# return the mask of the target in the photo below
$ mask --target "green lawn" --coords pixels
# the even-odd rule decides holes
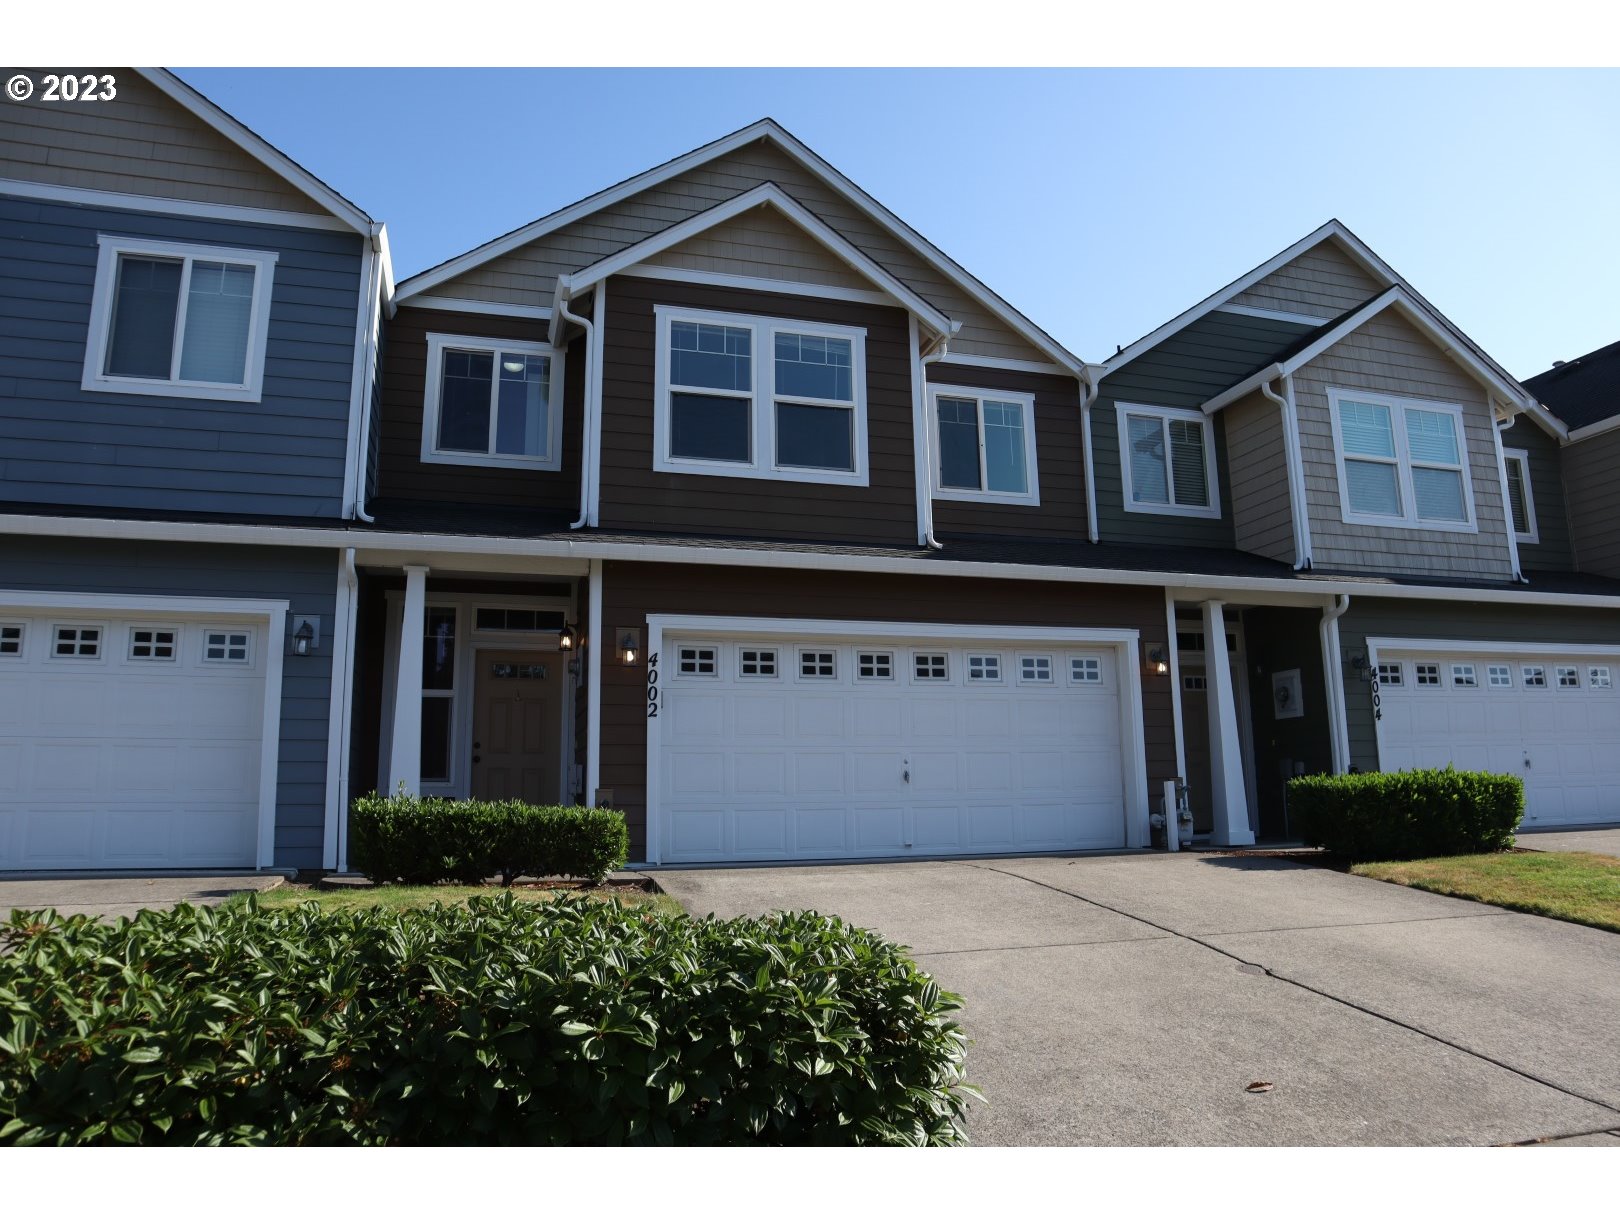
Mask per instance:
[[[476,895],[499,895],[501,888],[490,886],[409,886],[393,885],[370,888],[323,890],[297,885],[283,885],[257,894],[259,907],[266,909],[289,908],[313,900],[328,910],[357,910],[379,907],[400,911],[424,908],[436,903],[461,902]],[[594,898],[615,899],[629,906],[643,906],[657,914],[683,914],[679,904],[667,895],[632,889],[605,886],[599,889],[583,892]],[[549,901],[569,891],[517,886],[510,890],[519,901]]]
[[[1362,876],[1613,931],[1620,932],[1620,858],[1584,852],[1521,852],[1487,854],[1398,862],[1363,863],[1353,866],[1350,872]]]

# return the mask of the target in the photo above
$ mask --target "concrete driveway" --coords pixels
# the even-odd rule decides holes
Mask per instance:
[[[1620,1145],[1620,935],[1505,911],[1281,860],[1161,855],[658,872],[658,882],[695,914],[755,914],[776,908],[810,908],[841,916],[912,946],[920,965],[966,1001],[961,1021],[972,1040],[968,1075],[989,1098],[968,1115],[974,1143],[1157,1145],[1506,1144],[1550,1139]],[[1274,1085],[1268,1093],[1245,1092],[1255,1080]]]
[[[1541,851],[1582,851],[1620,857],[1620,827],[1611,825],[1562,831],[1542,832],[1522,832],[1516,837],[1519,847]]]
[[[213,906],[242,891],[269,889],[282,883],[282,876],[251,874],[234,876],[151,876],[70,878],[54,877],[26,878],[0,878],[0,921],[8,920],[13,908],[30,910],[53,908],[65,915],[86,914],[110,918],[122,915],[132,917],[142,909],[169,909],[182,901]]]

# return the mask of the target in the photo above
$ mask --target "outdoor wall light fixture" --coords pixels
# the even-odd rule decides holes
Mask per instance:
[[[310,652],[315,639],[314,629],[310,621],[306,619],[299,624],[293,635],[293,651],[296,656],[307,656]]]
[[[565,623],[559,634],[559,650],[566,652],[571,652],[575,650],[578,639],[578,635],[572,626]]]
[[[641,652],[641,629],[622,628],[618,630],[616,647],[622,664],[626,666],[635,666],[639,660]]]
[[[1156,647],[1148,652],[1148,666],[1150,674],[1163,675],[1169,674],[1169,667],[1165,651],[1162,647]]]

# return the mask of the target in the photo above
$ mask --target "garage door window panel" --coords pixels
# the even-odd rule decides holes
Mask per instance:
[[[101,658],[103,629],[101,625],[56,625],[53,630],[52,658],[66,660],[95,660]]]
[[[1492,664],[1487,667],[1487,681],[1489,686],[1493,688],[1511,688],[1513,684],[1511,668],[1505,665]]]
[[[777,652],[773,649],[744,648],[740,651],[739,662],[739,675],[744,678],[775,679],[778,673],[777,666]]]
[[[1439,665],[1435,663],[1416,663],[1415,668],[1416,684],[1421,687],[1436,687],[1440,685],[1440,678]]]
[[[893,680],[893,653],[884,651],[860,651],[857,657],[857,678],[863,680]]]
[[[1451,664],[1451,679],[1454,687],[1473,688],[1478,686],[1477,673],[1474,664]]]
[[[25,638],[25,626],[20,623],[0,623],[0,658],[13,657],[22,657]]]
[[[1594,666],[1589,669],[1588,680],[1589,686],[1595,690],[1606,690],[1612,688],[1611,669],[1606,666]]]
[[[1403,686],[1403,666],[1399,663],[1379,663],[1378,668],[1378,680],[1382,686],[1393,687]]]
[[[175,661],[178,649],[178,634],[177,630],[140,627],[131,627],[129,634],[129,658],[134,661]]]
[[[1102,674],[1102,659],[1096,655],[1072,655],[1069,661],[1070,683],[1081,685],[1101,685],[1103,681]]]
[[[1544,688],[1548,686],[1544,667],[1539,665],[1528,665],[1521,667],[1522,684],[1528,688]]]
[[[1564,689],[1575,689],[1581,686],[1578,668],[1571,666],[1560,666],[1556,668],[1557,687]]]
[[[924,652],[915,654],[913,668],[915,680],[921,682],[938,682],[947,681],[949,677],[948,656],[943,653]]]
[[[204,633],[203,662],[212,664],[245,665],[251,663],[252,633],[248,631],[208,629]]]
[[[1021,683],[1049,684],[1053,681],[1052,660],[1050,655],[1019,655],[1019,677]]]
[[[999,655],[991,654],[968,654],[966,668],[967,678],[970,683],[1001,683],[1001,659]]]
[[[837,652],[830,650],[810,649],[799,651],[799,677],[805,680],[831,680],[837,677]]]
[[[718,649],[712,646],[680,646],[677,651],[677,675],[685,677],[714,678],[718,673]]]

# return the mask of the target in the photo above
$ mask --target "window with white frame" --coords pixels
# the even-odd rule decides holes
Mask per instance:
[[[1478,683],[1475,665],[1471,663],[1453,663],[1451,667],[1452,684],[1456,687],[1477,687]]]
[[[1377,667],[1378,680],[1381,686],[1392,687],[1403,686],[1403,668],[1401,663],[1379,663]]]
[[[1329,388],[1344,522],[1372,525],[1466,531],[1476,531],[1464,438],[1462,406]]]
[[[423,782],[445,783],[454,780],[456,765],[452,742],[454,732],[455,704],[458,681],[457,656],[458,608],[452,604],[428,604],[423,619],[422,681],[419,776]]]
[[[1050,655],[1019,655],[1019,680],[1024,683],[1051,683],[1053,678],[1052,661]]]
[[[1038,506],[1039,499],[1034,397],[1030,394],[930,384],[929,391],[934,478],[933,495],[936,499]]]
[[[1439,686],[1440,682],[1439,665],[1435,663],[1415,663],[1415,670],[1416,683],[1420,686]]]
[[[862,651],[857,654],[857,678],[864,680],[889,680],[893,678],[893,656],[891,652],[876,652]]]
[[[836,678],[836,651],[814,650],[801,650],[799,654],[800,666],[800,677],[806,679],[829,679]]]
[[[52,658],[96,658],[100,657],[102,628],[98,626],[57,626],[54,631],[54,643],[52,649]]]
[[[203,661],[210,663],[245,664],[250,661],[251,633],[244,631],[208,629],[204,631]]]
[[[1129,511],[1215,518],[1220,515],[1213,439],[1209,419],[1199,412],[1153,406],[1120,403],[1116,406],[1125,510]]]
[[[967,678],[969,682],[996,683],[1001,682],[1001,660],[998,654],[969,654],[967,658]]]
[[[25,627],[21,622],[0,624],[0,657],[13,657],[22,655],[25,632]]]
[[[552,470],[561,468],[562,356],[545,343],[513,341],[430,333],[421,447],[422,462]]]
[[[919,681],[942,681],[948,679],[948,670],[947,655],[942,653],[915,653],[914,658],[914,678]]]
[[[1535,545],[1539,540],[1532,490],[1528,452],[1523,449],[1504,448],[1503,452],[1508,504],[1516,541]]]
[[[1070,659],[1070,681],[1077,684],[1100,684],[1102,680],[1101,658],[1095,655],[1073,655]]]
[[[140,627],[131,627],[129,637],[129,658],[136,661],[173,661],[177,655],[177,630]]]
[[[1611,672],[1609,666],[1594,666],[1589,668],[1588,675],[1588,685],[1594,689],[1609,689],[1612,685]]]
[[[1577,688],[1581,687],[1578,668],[1571,666],[1559,666],[1555,668],[1558,688]]]
[[[802,321],[657,306],[653,467],[656,471],[867,485],[864,329]]]
[[[677,653],[677,673],[684,676],[699,676],[708,677],[717,675],[718,669],[717,648],[710,646],[679,646]]]
[[[85,390],[258,402],[261,395],[276,254],[265,251],[168,243],[102,234],[100,241],[82,385]]]
[[[1527,688],[1543,688],[1547,686],[1545,668],[1540,665],[1526,665],[1521,667],[1521,674],[1523,686]]]
[[[777,651],[773,649],[742,648],[739,653],[739,675],[748,678],[775,678],[777,674]]]
[[[1489,686],[1495,688],[1505,688],[1512,687],[1511,668],[1504,664],[1492,664],[1487,666],[1487,681]]]
[[[1207,691],[1207,677],[1202,675],[1184,675],[1182,681],[1183,689],[1187,691],[1202,692]]]

